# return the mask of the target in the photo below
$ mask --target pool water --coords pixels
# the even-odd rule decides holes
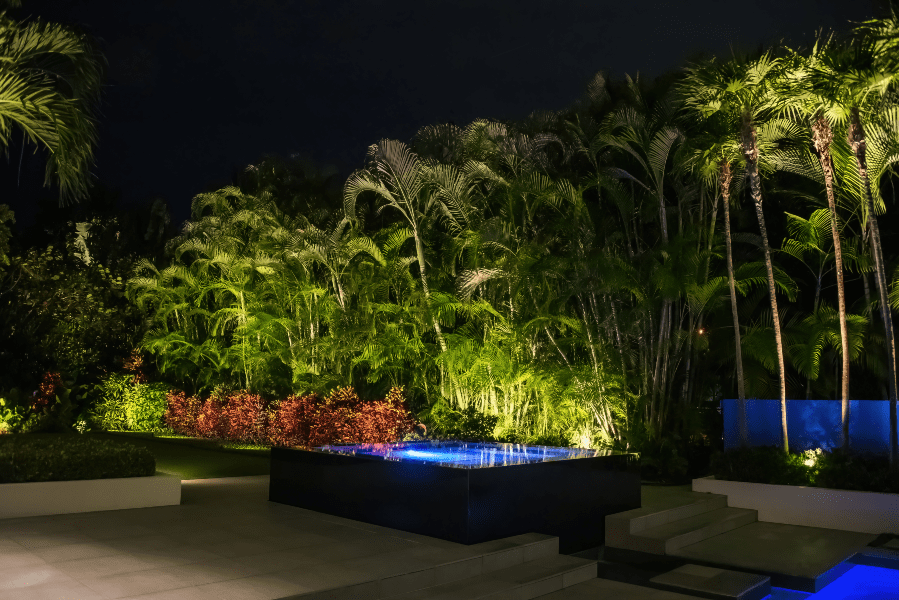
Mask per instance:
[[[313,451],[372,457],[396,461],[436,465],[467,469],[485,468],[602,456],[603,452],[591,449],[567,448],[513,444],[461,442],[435,442],[402,442],[379,444],[333,445],[317,447]]]
[[[856,565],[820,591],[813,594],[778,588],[772,588],[772,594],[764,600],[899,600],[899,570],[894,569],[861,565]]]

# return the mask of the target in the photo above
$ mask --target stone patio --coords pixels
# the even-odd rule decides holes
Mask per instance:
[[[181,505],[139,509],[0,520],[0,600],[84,600],[126,598],[148,600],[270,600],[294,597],[341,587],[340,596],[394,596],[427,585],[443,584],[458,590],[458,598],[468,597],[464,583],[495,592],[514,589],[519,597],[530,597],[596,577],[595,561],[558,555],[558,538],[533,533],[470,547],[268,502],[268,476],[232,478],[183,481]]]
[[[138,509],[0,520],[0,600],[85,600],[106,599],[179,600],[273,600],[285,598],[365,597],[430,598],[469,600],[473,598],[571,600],[591,598],[622,600],[689,600],[692,596],[649,588],[641,581],[614,581],[596,578],[596,561],[558,555],[558,539],[534,533],[471,547],[268,502],[268,476],[182,481],[182,505]],[[680,559],[701,560],[708,554],[738,558],[746,570],[758,570],[761,561],[774,560],[804,574],[810,560],[829,558],[832,548],[864,540],[843,540],[847,533],[759,522],[682,549]],[[664,497],[683,492],[677,488],[648,490],[644,486],[644,503],[664,502]],[[797,554],[792,546],[802,540],[806,548]]]

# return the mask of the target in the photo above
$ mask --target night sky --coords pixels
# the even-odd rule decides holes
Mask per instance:
[[[267,154],[308,153],[317,163],[334,164],[345,174],[363,165],[366,148],[383,137],[407,141],[423,125],[452,121],[462,127],[477,118],[518,119],[537,109],[561,109],[576,99],[591,76],[601,69],[619,78],[626,73],[648,79],[681,67],[700,51],[724,57],[730,45],[748,50],[784,37],[795,45],[811,41],[818,26],[845,30],[848,22],[870,18],[875,12],[874,0],[761,0],[724,4],[719,0],[633,1],[575,0],[251,0],[24,0],[23,8],[12,12],[19,18],[31,16],[79,26],[99,39],[109,65],[99,124],[99,145],[94,173],[102,184],[120,195],[122,206],[136,206],[158,195],[169,203],[177,221],[187,217],[190,199],[199,192],[230,183],[231,175]],[[0,183],[4,202],[11,204],[25,226],[34,220],[34,199],[41,191],[43,158],[25,153],[20,171],[15,145]]]

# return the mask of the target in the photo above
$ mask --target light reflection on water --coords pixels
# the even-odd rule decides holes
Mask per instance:
[[[378,457],[388,460],[404,461],[434,464],[462,468],[481,468],[602,456],[609,453],[592,449],[564,448],[510,444],[459,442],[399,442],[387,444],[364,444],[336,446],[322,446],[313,450],[323,452]]]

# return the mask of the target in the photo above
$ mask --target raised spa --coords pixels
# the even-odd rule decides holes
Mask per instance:
[[[579,449],[487,443],[437,442],[400,442],[389,444],[365,444],[346,446],[324,446],[308,450],[293,448],[272,448],[269,500],[334,515],[465,544],[472,544],[530,532],[559,536],[561,553],[573,553],[603,544],[605,515],[640,507],[640,480],[633,455]]]

